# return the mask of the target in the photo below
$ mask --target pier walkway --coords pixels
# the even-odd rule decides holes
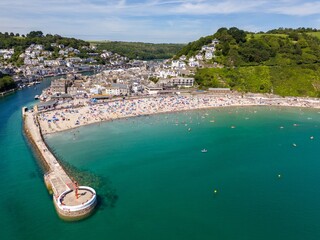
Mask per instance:
[[[55,198],[57,198],[64,192],[68,190],[73,190],[74,184],[70,178],[61,166],[54,155],[50,151],[44,141],[41,134],[38,122],[34,113],[27,112],[24,116],[25,116],[25,127],[28,132],[27,132],[30,136],[36,146],[44,161],[48,168],[48,172],[45,176],[46,183],[51,187]]]
[[[42,136],[41,129],[37,119],[37,114],[32,111],[27,111],[24,107],[23,109],[24,129],[29,139],[32,143],[47,167],[47,173],[43,176],[48,189],[52,189],[54,205],[60,217],[67,220],[79,220],[90,215],[96,205],[97,201],[96,193],[94,189],[86,186],[79,186],[75,184],[62,167],[56,157],[51,153]]]

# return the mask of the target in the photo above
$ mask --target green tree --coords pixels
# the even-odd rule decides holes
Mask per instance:
[[[222,49],[220,50],[222,50],[222,54],[225,56],[227,56],[229,52],[230,48],[229,43],[228,42],[224,42],[222,45]]]
[[[43,32],[41,31],[32,31],[26,35],[28,36],[26,37],[31,38],[35,38],[40,37],[38,38],[43,37]]]
[[[244,42],[246,41],[246,33],[242,30],[237,29],[239,28],[233,27],[231,28],[226,32],[234,38],[237,43]]]
[[[5,91],[12,89],[14,89],[16,86],[15,82],[13,81],[12,77],[5,75],[2,74],[2,76],[0,76],[0,92]]]

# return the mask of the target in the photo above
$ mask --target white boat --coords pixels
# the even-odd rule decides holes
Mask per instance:
[[[207,149],[202,149],[201,151],[202,153],[206,153],[207,151]]]
[[[39,95],[35,95],[34,99],[37,100],[39,99]]]

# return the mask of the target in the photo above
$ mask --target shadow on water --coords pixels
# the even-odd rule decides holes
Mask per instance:
[[[67,173],[70,177],[78,182],[82,185],[91,187],[95,189],[97,193],[97,205],[96,210],[103,210],[109,208],[114,208],[118,199],[118,196],[115,189],[112,185],[112,183],[110,179],[106,177],[99,176],[90,172],[86,170],[80,169],[71,164],[66,161],[62,157],[58,155],[55,149],[47,145],[49,149],[57,158]],[[33,156],[37,159],[38,167],[35,171],[29,173],[30,179],[38,177],[43,179],[43,174],[47,172],[48,168],[45,163],[41,160],[41,156],[35,149],[25,135],[23,134],[27,141],[26,141],[29,146],[29,150]],[[50,199],[52,196],[50,192],[49,192]]]
[[[89,186],[95,189],[97,193],[97,210],[103,210],[109,208],[114,208],[118,199],[118,194],[117,196],[116,189],[112,186],[112,182],[109,178],[100,176],[83,169],[80,169],[69,163],[64,160],[61,156],[57,156],[55,151],[51,149],[58,158],[62,164],[65,170],[71,177],[82,185]]]

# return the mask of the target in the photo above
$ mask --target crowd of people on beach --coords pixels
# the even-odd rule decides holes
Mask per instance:
[[[174,96],[162,96],[150,98],[111,100],[93,104],[88,100],[83,107],[71,107],[74,103],[65,104],[65,108],[61,108],[46,112],[43,112],[39,114],[38,118],[43,134],[47,134],[70,129],[80,126],[98,122],[130,117],[146,115],[160,113],[210,108],[216,107],[237,106],[265,105],[284,106],[309,107],[320,107],[319,101],[303,100],[305,101],[298,100],[294,98],[279,99],[271,98],[232,96],[215,96],[209,95],[181,96],[178,95]]]

